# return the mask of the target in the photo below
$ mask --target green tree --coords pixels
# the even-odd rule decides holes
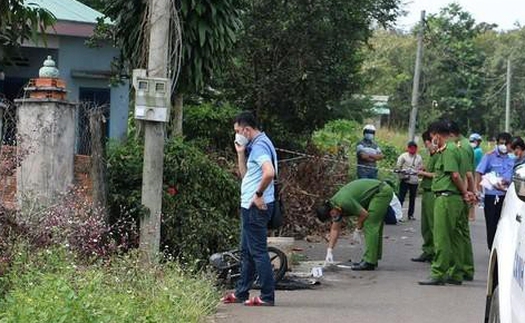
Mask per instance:
[[[438,111],[438,117],[446,117],[457,121],[462,127],[464,132],[474,129],[478,129],[481,125],[479,116],[481,105],[481,101],[485,84],[482,69],[485,56],[476,46],[476,38],[491,27],[486,24],[477,24],[473,17],[457,4],[453,3],[442,9],[439,14],[429,16],[426,23],[425,38],[425,47],[429,50],[425,51],[423,75],[424,81],[421,99],[422,113],[426,109],[434,109]]]
[[[180,64],[180,73],[174,92],[174,100],[175,104],[171,115],[177,120],[172,120],[172,133],[181,134],[182,108],[183,96],[200,92],[209,81],[225,63],[231,53],[237,32],[241,26],[240,19],[242,0],[213,0],[205,1],[183,0],[175,0],[171,15],[175,18],[175,9],[180,16],[182,35],[182,53],[180,59],[173,54],[171,64],[174,74]],[[116,45],[122,50],[120,69],[146,68],[147,35],[145,35],[147,15],[147,3],[142,0],[116,0],[106,3],[102,12],[114,22],[112,26],[105,25],[103,20],[99,20],[98,37],[112,35]],[[175,36],[175,30],[171,31]]]
[[[389,95],[389,100],[388,104],[391,110],[390,119],[391,126],[400,127],[406,127],[408,124],[408,118],[411,108],[409,103],[411,99],[411,94],[413,78],[416,47],[416,40],[413,33],[405,33],[394,30],[377,29],[364,50],[366,59],[363,63],[361,73],[365,84],[364,93],[368,95]]]
[[[486,74],[486,86],[482,101],[486,113],[482,114],[483,127],[482,131],[492,136],[504,129],[504,123],[506,92],[506,82],[507,62],[510,58],[512,68],[511,91],[511,130],[516,131],[523,131],[525,127],[525,82],[525,28],[521,28],[505,32],[500,32],[490,31],[483,34],[478,37],[477,42],[478,46],[487,58],[484,62],[483,70]]]
[[[387,24],[393,21],[397,14],[399,1],[395,0],[366,1],[330,0],[308,1],[252,0],[243,17],[244,28],[236,49],[236,57],[223,82],[230,96],[241,106],[255,111],[267,129],[282,136],[307,135],[333,117],[333,113],[342,99],[360,91],[362,83],[358,73],[363,57],[361,49],[371,35],[371,29],[373,24]]]
[[[18,48],[22,42],[30,38],[35,39],[40,31],[43,36],[45,30],[54,23],[55,19],[53,15],[48,11],[33,3],[25,3],[21,0],[2,0],[0,3],[0,70],[5,58],[9,57],[9,53]]]

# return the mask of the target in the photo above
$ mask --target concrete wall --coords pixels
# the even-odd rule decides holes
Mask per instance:
[[[60,192],[67,192],[73,181],[76,117],[76,106],[63,101],[43,100],[19,100],[18,113],[19,118],[18,131],[20,138],[18,145],[18,153],[22,161],[17,173],[17,191],[21,206],[36,199],[45,205],[53,202]]]

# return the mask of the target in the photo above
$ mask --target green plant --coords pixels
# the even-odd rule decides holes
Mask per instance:
[[[184,119],[183,124],[185,131],[185,137],[189,140],[197,142],[207,150],[221,151],[222,150],[233,150],[233,121],[235,117],[240,111],[238,108],[226,102],[221,104],[208,102],[197,105],[186,105],[184,108]]]
[[[361,125],[354,121],[350,120],[344,120],[340,119],[328,122],[322,129],[314,132],[312,138],[313,143],[317,148],[323,152],[335,155],[343,155],[344,158],[348,157],[349,149],[353,146],[354,148],[359,139],[359,132],[361,128]]]
[[[232,175],[222,169],[197,148],[179,139],[174,139],[167,142],[165,146],[164,176],[163,215],[161,231],[161,244],[163,251],[181,259],[186,263],[199,266],[206,262],[209,255],[222,249],[229,248],[237,244],[239,225],[238,219],[239,197],[238,183]],[[131,217],[137,222],[141,215],[140,201],[142,168],[142,144],[131,140],[125,144],[110,149],[108,171],[110,196],[108,200],[113,221],[122,217]]]
[[[154,267],[142,267],[136,254],[129,254],[125,257],[115,257],[109,262],[85,267],[75,265],[74,255],[63,249],[31,250],[21,245],[13,262],[12,270],[1,280],[8,280],[10,289],[0,301],[0,322],[125,322],[199,322],[212,313],[216,305],[217,294],[210,279],[202,274],[191,276],[184,272],[179,266],[172,262]]]

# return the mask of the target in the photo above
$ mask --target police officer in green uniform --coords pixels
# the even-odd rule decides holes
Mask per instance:
[[[365,247],[365,251],[361,262],[353,264],[351,268],[354,270],[373,270],[377,267],[378,261],[382,256],[382,238],[384,219],[388,207],[393,197],[393,190],[391,186],[386,183],[376,179],[359,179],[349,183],[343,187],[330,199],[317,209],[317,217],[323,222],[329,219],[332,221],[326,261],[333,261],[332,251],[336,244],[341,230],[341,223],[344,216],[358,216],[357,223],[356,232],[364,232]]]
[[[421,209],[421,232],[423,240],[422,250],[422,254],[415,258],[411,258],[412,261],[417,262],[431,262],[434,256],[433,233],[434,195],[431,189],[432,184],[432,180],[434,176],[434,166],[436,158],[435,152],[435,148],[432,144],[432,140],[428,131],[427,131],[422,134],[422,138],[429,153],[428,159],[424,169],[418,172],[422,179],[420,186],[422,190]]]
[[[420,285],[443,285],[447,283],[456,285],[461,284],[463,277],[462,271],[459,267],[460,261],[460,240],[458,234],[459,218],[464,215],[465,200],[471,199],[471,194],[461,176],[459,167],[460,159],[459,149],[450,139],[450,127],[447,121],[437,121],[431,125],[429,129],[433,142],[437,146],[434,169],[435,176],[432,183],[432,191],[435,195],[434,210],[434,250],[435,254],[431,264],[431,271],[429,280],[418,281]]]
[[[459,149],[460,157],[460,173],[467,187],[468,191],[474,193],[470,196],[477,196],[476,192],[474,176],[475,170],[475,164],[474,151],[468,139],[461,134],[459,127],[456,122],[450,121],[449,127],[452,138]],[[471,203],[464,202],[463,214],[459,219],[458,233],[460,241],[460,262],[459,267],[463,275],[463,280],[472,281],[474,276],[474,264],[469,222],[469,214],[474,211]]]

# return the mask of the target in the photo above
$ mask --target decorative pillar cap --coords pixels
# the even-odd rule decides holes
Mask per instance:
[[[52,58],[51,56],[47,56],[47,58],[44,62],[42,67],[39,70],[39,77],[42,78],[58,78],[59,76],[59,71],[56,67],[56,63],[55,62]]]

